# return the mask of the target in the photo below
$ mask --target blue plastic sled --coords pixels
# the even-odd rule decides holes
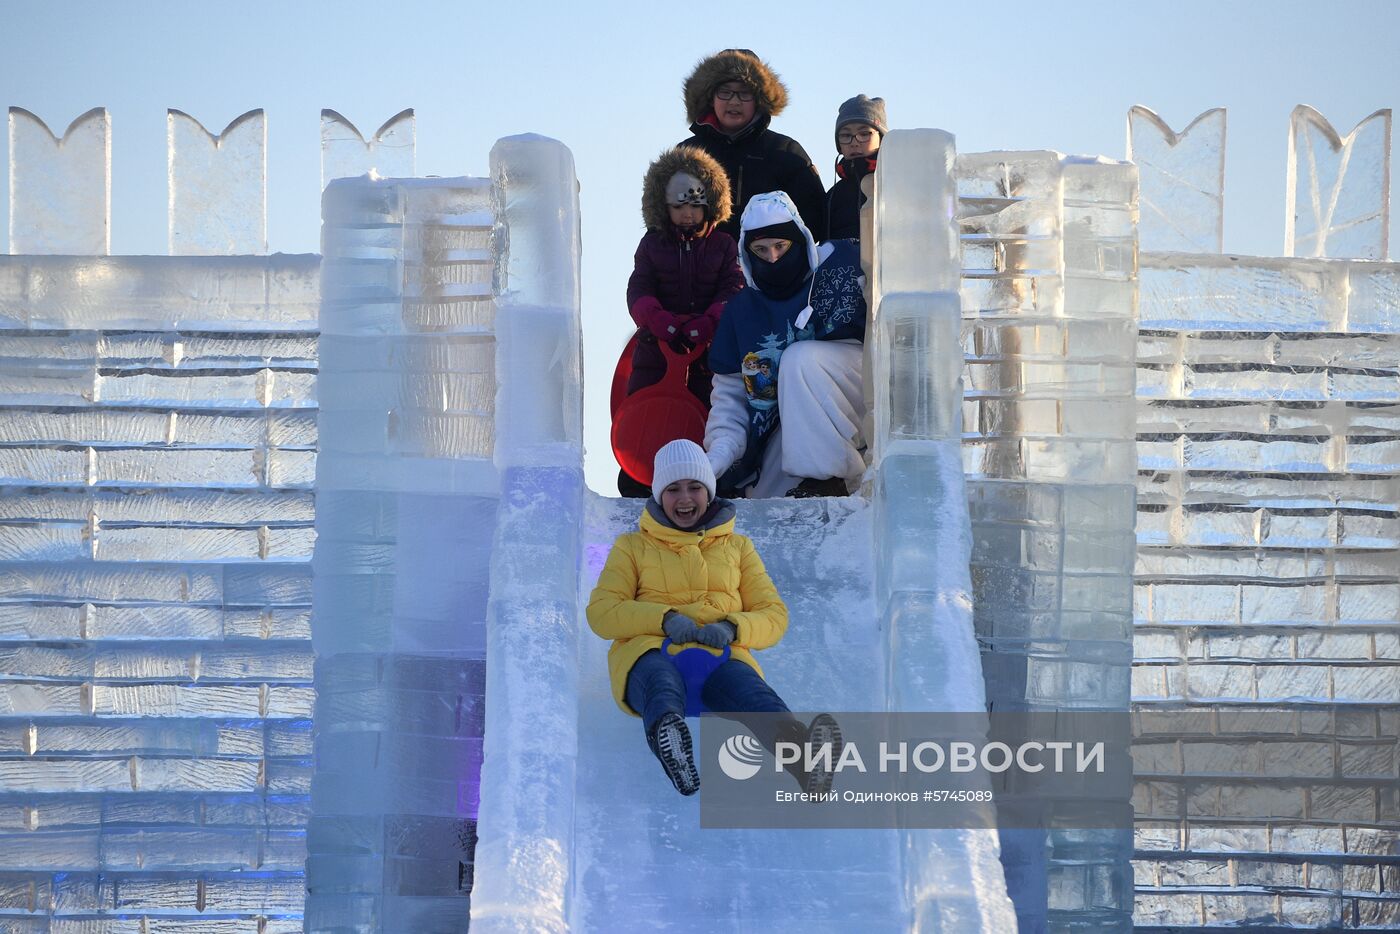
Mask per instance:
[[[705,648],[697,645],[672,651],[673,643],[665,638],[661,647],[663,653],[679,671],[685,684],[686,692],[685,715],[691,718],[709,711],[701,699],[703,685],[712,673],[731,656],[730,646],[726,645],[718,656]]]

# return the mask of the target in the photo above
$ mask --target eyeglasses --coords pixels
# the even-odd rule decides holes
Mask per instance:
[[[869,142],[874,134],[874,130],[869,128],[853,132],[842,132],[837,134],[837,142],[841,145],[849,145],[858,142],[863,144]]]
[[[718,88],[715,92],[715,97],[723,101],[728,101],[736,98],[741,102],[750,102],[754,100],[755,96],[754,92],[749,90],[737,90],[725,88]]]

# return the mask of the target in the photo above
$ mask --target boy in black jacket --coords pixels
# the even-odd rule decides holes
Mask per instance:
[[[860,188],[862,179],[875,171],[880,144],[888,128],[883,98],[860,94],[844,102],[839,109],[835,132],[836,144],[839,156],[836,166],[838,180],[829,191],[827,205],[828,224],[823,241],[839,239],[860,239],[859,211],[865,200]]]
[[[732,191],[733,213],[731,217],[716,228],[737,239],[742,211],[754,195],[771,191],[785,191],[792,200],[809,229],[817,233],[826,229],[826,201],[820,177],[807,153],[795,140],[769,129],[770,120],[780,114],[787,105],[787,89],[775,72],[748,49],[727,49],[701,60],[683,86],[683,95],[693,135],[680,144],[702,148],[723,166]]]

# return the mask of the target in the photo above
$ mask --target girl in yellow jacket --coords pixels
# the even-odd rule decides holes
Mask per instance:
[[[704,681],[701,696],[706,707],[717,713],[789,713],[789,708],[765,681],[751,651],[776,645],[786,631],[788,613],[750,539],[734,532],[735,508],[729,500],[715,498],[716,479],[704,450],[684,438],[669,443],[656,454],[651,494],[640,520],[640,530],[620,536],[612,548],[586,609],[590,627],[601,637],[613,640],[608,657],[613,697],[625,712],[642,717],[648,745],[682,795],[693,795],[699,787],[690,734],[685,722],[686,690],[681,672],[662,652],[663,642],[704,645],[718,655],[728,645],[731,654]],[[792,717],[791,737],[800,742],[840,744],[840,735],[834,720],[823,713],[808,728]],[[830,775],[799,776],[814,791],[830,784]],[[773,737],[759,737],[771,748]]]

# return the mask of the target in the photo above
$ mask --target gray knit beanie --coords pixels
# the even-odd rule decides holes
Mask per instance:
[[[869,98],[863,93],[847,100],[840,106],[834,132],[838,134],[843,126],[850,124],[866,124],[875,129],[883,138],[888,131],[888,126],[884,101],[881,97]]]

